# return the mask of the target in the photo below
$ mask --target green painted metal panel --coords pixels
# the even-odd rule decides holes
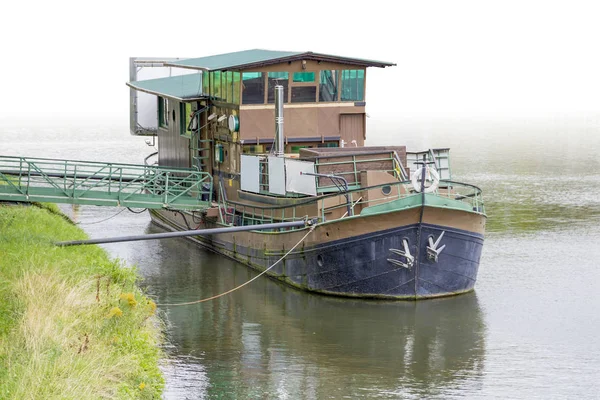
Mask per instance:
[[[276,51],[259,49],[247,50],[210,56],[176,61],[166,64],[169,65],[211,71],[215,70],[242,69],[246,67],[262,63],[275,63],[279,60],[292,58],[297,59],[305,58],[312,59],[322,59],[334,62],[342,62],[346,64],[354,64],[364,66],[372,66],[383,67],[396,65],[389,62],[347,57],[343,57],[326,54],[307,52]]]
[[[421,206],[422,195],[419,193],[407,197],[398,199],[393,201],[364,208],[359,215],[369,215],[394,211]],[[470,212],[473,212],[471,205],[461,201],[451,199],[447,197],[438,196],[434,194],[425,194],[425,205],[429,206],[462,210]]]
[[[221,70],[251,64],[270,61],[281,58],[289,57],[301,54],[301,52],[277,51],[255,49],[247,50],[210,56],[205,57],[182,60],[171,63],[169,65],[177,65],[191,68],[195,68],[209,70]]]
[[[198,73],[139,81],[130,82],[126,84],[134,89],[161,96],[182,100],[188,100],[205,98],[209,95],[203,92],[202,78],[202,74]]]

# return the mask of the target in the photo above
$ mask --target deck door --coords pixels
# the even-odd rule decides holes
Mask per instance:
[[[364,112],[359,114],[340,114],[340,131],[341,137],[346,143],[347,147],[355,145],[352,144],[352,140],[356,140],[357,146],[360,147],[364,145],[365,133],[365,116]]]

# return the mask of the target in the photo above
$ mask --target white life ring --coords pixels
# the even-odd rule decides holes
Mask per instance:
[[[427,168],[425,175],[425,181],[431,181],[431,184],[429,186],[425,186],[424,192],[429,193],[433,192],[437,189],[439,182],[439,174],[435,169],[427,167],[421,167],[413,174],[411,179],[413,187],[416,192],[421,192],[421,177],[423,173],[423,168]]]

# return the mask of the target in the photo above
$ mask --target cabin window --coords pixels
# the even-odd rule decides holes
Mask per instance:
[[[289,72],[268,72],[268,96],[267,103],[274,103],[275,98],[274,89],[277,84],[283,86],[283,92],[284,103],[288,103],[288,94]]]
[[[158,99],[158,114],[159,126],[164,128],[168,128],[169,115],[168,114],[168,100],[165,98],[159,96]]]
[[[221,73],[221,88],[222,100],[228,103],[239,104],[239,72],[226,71]]]
[[[318,142],[299,142],[286,145],[286,150],[285,148],[286,153],[294,153],[298,154],[302,148],[329,148],[338,147],[338,141],[332,141],[330,142],[326,142],[322,143]]]
[[[186,137],[191,138],[191,134],[192,132],[190,128],[191,126],[191,120],[193,116],[192,107],[192,103],[180,103],[180,122],[181,120],[180,127],[180,135]]]
[[[315,72],[295,72],[293,75],[293,82],[314,82],[315,80]]]
[[[316,86],[300,86],[296,87],[292,87],[291,92],[291,97],[292,95],[291,101],[292,103],[307,102],[316,102]]]
[[[342,70],[341,73],[341,82],[342,86],[341,95],[341,101],[364,101],[364,92],[365,70]]]
[[[243,148],[243,153],[246,154],[260,154],[265,153],[265,146],[263,145],[244,145]]]
[[[226,71],[221,74],[222,80],[221,78],[222,89],[221,91],[223,100],[228,103],[231,103],[233,94],[232,91],[232,72],[230,71]]]
[[[322,148],[335,148],[339,147],[339,145],[338,141],[333,141],[331,142],[319,143],[317,147]]]
[[[219,100],[224,100],[222,90],[222,75],[221,71],[213,71],[212,73],[211,71],[212,80],[211,78],[212,88],[212,92],[211,94]]]
[[[293,75],[291,93],[291,103],[297,103],[316,102],[317,100],[316,96],[317,90],[315,79],[315,72],[295,72]]]
[[[234,104],[239,105],[240,103],[240,73],[238,72],[233,72],[232,75],[232,80],[231,84],[233,93],[232,94],[232,98],[231,102]]]
[[[261,72],[244,72],[242,75],[242,104],[264,104],[265,100],[264,92],[265,88],[265,74]]]
[[[209,72],[202,72],[201,76],[202,90],[202,94],[209,95],[210,91],[210,86],[209,84],[210,80],[210,76]]]
[[[339,72],[335,70],[321,70],[320,73],[319,96],[319,102],[332,102],[338,100],[338,94]]]

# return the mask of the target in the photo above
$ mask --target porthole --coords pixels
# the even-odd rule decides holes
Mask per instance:
[[[390,185],[386,185],[381,188],[382,194],[386,196],[390,195],[392,191],[392,189]]]

